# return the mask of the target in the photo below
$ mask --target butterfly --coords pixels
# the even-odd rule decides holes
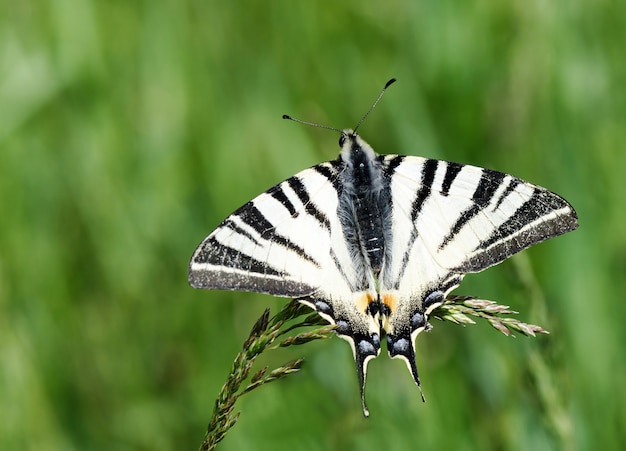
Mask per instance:
[[[336,333],[350,344],[355,360],[364,415],[369,416],[365,401],[365,385],[368,361],[380,354],[381,339],[386,339],[389,357],[403,359],[418,387],[420,383],[415,357],[415,340],[419,333],[430,328],[428,317],[461,282],[465,274],[478,272],[497,264],[529,246],[578,228],[577,213],[566,200],[546,189],[501,172],[463,164],[413,156],[377,154],[355,131],[380,99],[394,78],[387,83],[374,104],[353,130],[340,130],[340,157],[304,170],[264,192],[232,213],[197,247],[189,264],[188,281],[194,288],[250,291],[297,299],[336,326]]]

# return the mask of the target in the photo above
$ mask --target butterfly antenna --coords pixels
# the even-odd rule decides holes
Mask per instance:
[[[298,119],[288,115],[284,114],[281,118],[289,120],[309,126],[326,129],[332,130],[341,133],[342,131],[336,128],[324,125],[309,122]]]
[[[395,82],[396,80],[394,77],[387,82],[375,101],[369,109],[353,129],[355,133],[360,126],[376,106],[389,86]]]

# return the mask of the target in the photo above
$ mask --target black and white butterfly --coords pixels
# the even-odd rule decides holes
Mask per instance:
[[[380,339],[386,337],[389,356],[405,360],[416,384],[420,385],[415,359],[414,343],[417,335],[429,327],[428,315],[444,302],[447,294],[459,285],[465,274],[481,271],[534,244],[578,228],[577,215],[571,205],[559,195],[508,174],[468,165],[412,156],[378,154],[353,130],[342,130],[339,142],[341,150],[338,158],[306,169],[264,192],[228,216],[196,249],[189,266],[189,283],[196,288],[250,291],[293,298],[313,308],[324,318],[337,326],[336,333],[350,343],[356,362],[364,414],[368,415],[364,395],[367,363],[380,353]]]

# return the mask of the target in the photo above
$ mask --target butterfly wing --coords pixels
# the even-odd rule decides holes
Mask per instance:
[[[329,181],[319,178],[315,169],[308,169],[271,188],[237,210],[223,221],[198,247],[192,257],[189,268],[189,283],[196,288],[252,291],[287,297],[297,297],[313,293],[321,286],[321,273],[331,245],[330,221],[326,213],[306,197],[311,192],[331,203],[336,196]]]
[[[303,171],[275,186],[238,209],[221,223],[198,247],[192,257],[189,268],[189,283],[196,288],[252,291],[286,297],[293,297],[317,310],[319,314],[333,324],[338,324],[337,333],[350,343],[355,357],[361,387],[364,387],[367,362],[379,353],[379,323],[367,312],[369,304],[377,299],[374,279],[358,261],[348,243],[337,212],[342,186],[340,179],[343,163],[334,161],[321,164]]]
[[[382,321],[388,337],[388,349],[391,357],[399,357],[405,360],[417,384],[419,380],[415,363],[414,341],[418,333],[426,328],[428,314],[445,300],[445,296],[460,283],[466,273],[481,271],[534,244],[577,228],[577,215],[569,203],[554,193],[507,174],[477,167],[424,158],[387,155],[384,159],[386,171],[391,180],[393,233],[386,266],[381,279],[381,298],[389,313]]]

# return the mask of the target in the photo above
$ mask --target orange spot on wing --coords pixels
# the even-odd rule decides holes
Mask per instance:
[[[398,302],[398,298],[395,294],[391,294],[387,293],[389,294],[383,294],[381,295],[382,303],[386,305],[392,313],[396,309]]]
[[[376,301],[376,296],[375,296],[371,293],[365,293],[360,296],[359,297],[356,302],[357,302],[358,309],[363,312],[364,312],[368,309],[369,304]]]

